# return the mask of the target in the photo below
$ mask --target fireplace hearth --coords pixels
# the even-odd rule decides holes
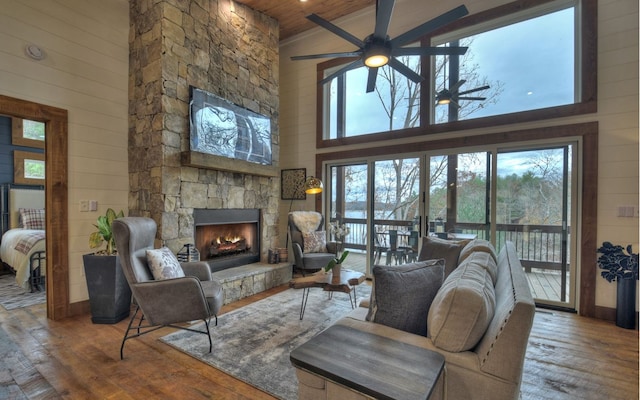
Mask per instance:
[[[260,261],[260,209],[255,209],[194,209],[195,244],[201,255],[201,260],[206,261],[213,272]]]

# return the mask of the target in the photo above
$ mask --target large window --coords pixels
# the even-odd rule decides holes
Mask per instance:
[[[576,80],[575,0],[550,3],[513,15],[509,18],[500,18],[487,23],[455,31],[432,39],[432,45],[463,45],[469,47],[465,56],[433,56],[433,75],[435,92],[433,97],[437,100],[439,94],[449,90],[446,104],[435,103],[434,123],[439,123],[553,107],[570,104],[580,100],[575,96],[578,90]]]
[[[596,111],[595,12],[598,3],[594,0],[555,0],[535,2],[514,2],[464,18],[422,40],[424,46],[464,46],[469,48],[464,56],[432,56],[430,60],[404,57],[401,62],[427,78],[421,84],[415,84],[389,67],[380,68],[375,91],[366,94],[367,66],[352,70],[324,84],[318,95],[318,100],[323,106],[319,128],[320,146],[330,146],[480,127],[530,121],[592,112]],[[331,60],[317,66],[325,77],[342,66]]]
[[[386,66],[379,69],[375,92],[366,93],[366,84],[368,73],[366,66],[348,72],[325,85],[325,97],[329,104],[329,112],[327,118],[329,131],[327,137],[334,139],[416,127],[420,125],[420,86],[392,68]],[[415,56],[401,57],[401,62],[416,72],[420,74],[420,58]],[[334,70],[327,70],[328,75]]]

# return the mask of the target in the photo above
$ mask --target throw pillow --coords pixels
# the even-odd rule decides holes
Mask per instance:
[[[469,262],[460,265],[445,281],[432,302],[428,317],[428,335],[436,347],[452,352],[460,352],[469,350],[475,347],[485,333],[493,317],[496,303],[494,285],[489,273],[483,268],[474,263]]]
[[[170,249],[166,247],[159,248],[161,249],[146,250],[147,261],[150,269],[155,280],[159,280],[177,278],[186,276],[176,256],[172,253]]]
[[[464,240],[458,241],[442,239],[435,237],[423,237],[422,244],[418,259],[419,261],[423,260],[444,259],[444,273],[445,279],[457,267],[459,262],[458,259],[460,252],[469,241],[470,240]]]
[[[303,233],[303,243],[304,247],[303,251],[306,253],[327,253],[326,240],[326,231],[316,231],[308,233]]]
[[[458,262],[461,263],[468,257],[472,254],[476,252],[484,252],[490,255],[494,260],[497,264],[498,259],[497,255],[493,246],[489,241],[482,239],[474,239],[466,244],[460,253]]]
[[[45,230],[45,209],[23,208],[19,208],[19,216],[20,226],[26,229],[37,230]]]
[[[397,266],[377,266],[373,267],[374,283],[374,290],[370,306],[374,311],[370,317],[374,322],[419,335],[426,336],[427,332],[427,318],[429,309],[433,300],[443,281],[444,260],[428,260]]]
[[[490,253],[482,251],[477,251],[472,253],[463,260],[460,261],[458,269],[464,264],[469,263],[475,264],[480,267],[485,269],[489,274],[492,279],[493,285],[495,286],[498,276],[498,268],[497,264],[495,260]]]

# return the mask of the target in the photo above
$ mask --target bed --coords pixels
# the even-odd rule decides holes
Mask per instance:
[[[8,202],[9,214],[9,228],[2,236],[0,243],[0,260],[14,272],[16,277],[16,283],[21,287],[32,292],[42,290],[44,285],[44,277],[46,269],[46,256],[44,198],[44,190],[34,189],[24,189],[10,188]]]

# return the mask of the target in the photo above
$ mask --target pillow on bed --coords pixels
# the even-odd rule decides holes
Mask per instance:
[[[23,208],[19,208],[20,220],[20,226],[26,229],[39,230],[45,230],[45,209]]]
[[[159,248],[161,249],[146,250],[147,261],[150,269],[155,280],[159,280],[177,278],[186,276],[176,256],[172,253],[170,249],[166,247]]]

